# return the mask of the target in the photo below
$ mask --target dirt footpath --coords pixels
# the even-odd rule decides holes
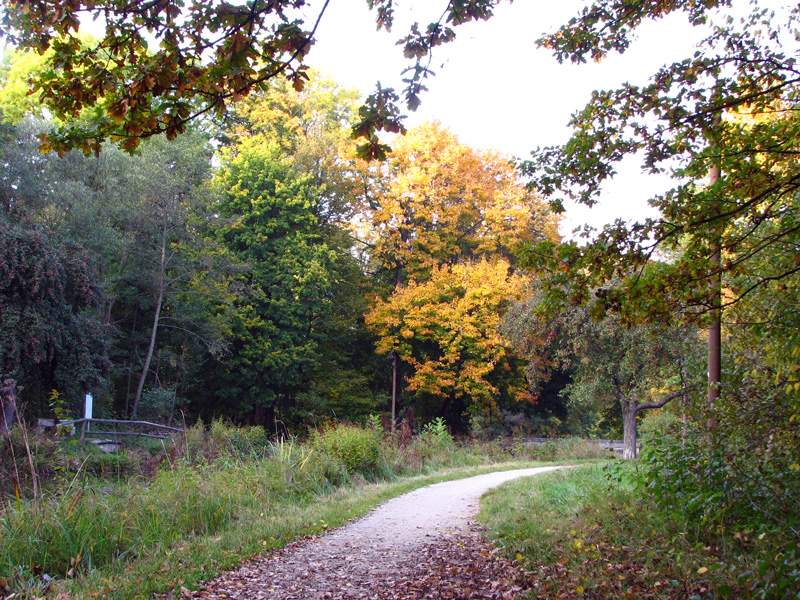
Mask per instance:
[[[388,501],[360,520],[315,539],[293,544],[208,583],[191,597],[208,600],[294,600],[370,598],[380,600],[514,598],[520,590],[517,584],[521,574],[514,564],[502,558],[483,540],[473,519],[478,510],[480,496],[488,490],[512,479],[533,475],[560,467],[545,467],[499,472],[428,486]]]

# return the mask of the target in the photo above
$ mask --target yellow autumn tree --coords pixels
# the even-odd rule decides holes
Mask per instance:
[[[379,338],[378,351],[393,355],[393,399],[402,391],[421,417],[447,416],[449,424],[464,429],[464,412],[497,414],[499,404],[524,396],[523,378],[496,329],[506,304],[517,296],[523,276],[515,271],[515,255],[522,247],[542,241],[557,241],[557,221],[546,204],[521,184],[510,158],[496,152],[473,150],[436,122],[417,127],[394,142],[391,157],[380,166],[365,165],[361,171],[363,184],[362,229],[372,262],[385,277],[386,292],[367,317],[367,324]]]
[[[421,409],[424,417],[464,413],[491,416],[496,415],[501,400],[519,400],[528,396],[523,377],[509,346],[500,336],[499,326],[502,315],[510,303],[520,299],[526,277],[512,269],[508,261],[480,259],[472,262],[432,267],[429,277],[424,281],[412,281],[399,287],[385,300],[379,300],[367,317],[367,324],[379,336],[378,351],[384,353],[395,352],[411,369],[405,379],[408,392],[428,400]]]
[[[372,260],[392,273],[392,283],[399,283],[410,277],[418,279],[426,277],[433,267],[486,257],[502,256],[510,260],[523,245],[557,239],[557,223],[547,204],[526,189],[520,180],[510,158],[494,151],[479,151],[459,142],[454,134],[436,122],[419,125],[393,143],[393,151],[388,160],[378,167],[363,165],[362,219],[366,225]]]

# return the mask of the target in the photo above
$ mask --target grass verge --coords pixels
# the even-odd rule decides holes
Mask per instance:
[[[617,599],[691,600],[754,597],[738,576],[751,560],[740,546],[721,546],[717,538],[704,539],[702,532],[686,532],[683,524],[654,515],[652,500],[639,497],[624,478],[613,477],[614,470],[595,464],[546,473],[538,477],[512,481],[483,496],[479,518],[490,529],[490,536],[506,555],[516,559],[527,572],[527,597],[552,600]]]
[[[196,583],[235,566],[240,560],[339,525],[361,515],[384,500],[423,485],[500,469],[603,456],[595,445],[572,439],[535,448],[522,443],[481,442],[456,444],[446,431],[425,433],[404,443],[373,428],[344,425],[323,429],[305,444],[292,440],[271,442],[261,428],[235,428],[217,421],[210,428],[192,427],[183,438],[152,452],[139,449],[114,459],[90,453],[70,442],[45,439],[34,449],[40,458],[32,462],[30,480],[34,485],[13,487],[34,492],[27,498],[17,493],[0,498],[0,595],[16,594],[15,598],[145,598],[194,587]],[[4,473],[25,473],[16,463],[0,460]]]
[[[140,600],[173,591],[179,593],[181,587],[196,589],[198,583],[233,568],[241,562],[252,559],[295,540],[319,534],[366,514],[380,503],[423,486],[495,471],[542,466],[542,463],[506,463],[448,470],[431,475],[404,478],[394,482],[372,483],[363,482],[341,487],[329,494],[300,501],[269,503],[242,511],[233,524],[218,532],[176,540],[170,543],[158,542],[135,561],[113,565],[109,568],[94,571],[62,586],[59,591],[75,598],[98,598]]]

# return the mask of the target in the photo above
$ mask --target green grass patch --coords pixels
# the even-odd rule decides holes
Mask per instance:
[[[205,514],[197,522],[210,524],[218,513],[218,527],[170,539],[166,530],[156,539],[150,537],[134,560],[118,560],[104,567],[90,569],[72,581],[63,581],[57,588],[75,598],[103,597],[131,600],[151,598],[154,593],[163,594],[171,590],[179,593],[180,587],[196,588],[199,581],[208,579],[233,568],[243,560],[248,560],[300,538],[318,534],[363,515],[382,502],[422,486],[494,471],[530,467],[531,463],[508,463],[450,470],[431,475],[406,478],[394,482],[368,483],[364,481],[340,487],[326,494],[277,499],[266,494],[255,500],[238,497],[227,503],[207,497],[209,490],[216,487],[216,483],[209,483],[202,500],[192,494],[202,504],[193,512]],[[156,494],[161,498],[176,498],[162,490]],[[241,473],[234,475],[242,489]],[[170,529],[168,524],[163,524],[164,529]],[[157,527],[150,530],[155,534]]]
[[[634,486],[601,465],[587,465],[509,482],[485,495],[479,517],[490,529],[490,535],[509,557],[515,558],[529,574],[530,598],[591,599],[649,598],[657,600],[754,597],[739,576],[757,562],[755,556],[744,552],[741,545],[721,544],[718,537],[703,537],[684,530],[683,523],[657,516],[653,499],[639,496]]]
[[[62,595],[67,598],[143,598],[191,587],[235,566],[241,560],[340,525],[369,511],[382,501],[427,484],[498,470],[543,464],[530,461],[539,457],[581,459],[598,455],[591,447],[576,442],[531,448],[521,444],[482,443],[456,444],[446,433],[422,435],[405,445],[373,429],[344,426],[324,431],[304,445],[294,441],[272,442],[257,428],[238,429],[217,422],[208,429],[194,428],[172,445],[113,456],[67,442],[60,446],[46,439],[48,453],[42,467],[31,471],[31,480],[39,478],[39,494],[33,498],[5,495],[0,517],[0,595],[17,593],[19,598]],[[16,462],[5,469],[21,472]]]

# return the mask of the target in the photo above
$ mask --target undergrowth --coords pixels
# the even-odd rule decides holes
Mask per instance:
[[[515,558],[528,573],[528,598],[555,600],[579,599],[614,600],[621,598],[680,600],[770,598],[792,599],[800,597],[800,573],[788,574],[775,570],[776,556],[786,558],[787,536],[776,531],[763,535],[740,529],[724,530],[710,523],[700,526],[671,507],[665,511],[665,490],[652,494],[642,484],[642,465],[605,466],[593,465],[548,473],[539,477],[513,481],[484,495],[480,517],[490,529],[492,537],[508,556]]]
[[[197,425],[171,443],[109,455],[74,442],[55,438],[31,438],[27,448],[14,436],[1,441],[9,446],[2,458],[2,470],[15,474],[20,485],[4,490],[0,512],[0,591],[18,598],[65,597],[145,598],[195,583],[233,565],[243,557],[283,545],[299,536],[317,533],[363,513],[377,502],[410,488],[402,481],[367,488],[367,482],[389,482],[398,477],[426,477],[410,485],[421,485],[447,468],[456,477],[508,461],[571,460],[604,456],[596,447],[572,440],[538,447],[496,443],[457,444],[444,429],[433,427],[406,442],[373,428],[343,425],[321,430],[307,444],[289,439],[273,441],[259,428],[239,428],[217,421],[207,429]],[[36,457],[27,469],[26,454]]]

